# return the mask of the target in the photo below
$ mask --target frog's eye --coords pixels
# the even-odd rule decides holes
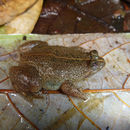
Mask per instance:
[[[91,57],[93,60],[97,60],[99,58],[98,53],[96,50],[92,50],[90,53]]]

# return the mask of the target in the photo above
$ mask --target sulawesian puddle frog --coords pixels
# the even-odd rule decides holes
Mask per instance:
[[[19,50],[20,58],[18,66],[12,66],[9,71],[10,78],[13,86],[17,92],[23,95],[28,96],[39,97],[39,91],[40,93],[43,89],[48,90],[58,90],[64,94],[84,99],[86,99],[86,97],[84,93],[80,89],[76,87],[75,83],[86,78],[87,78],[100,70],[104,67],[105,63],[104,59],[98,56],[98,52],[95,50],[93,50],[88,53],[85,49],[78,47],[73,47],[53,46],[49,46],[46,42],[38,41],[29,41],[20,46],[18,50]]]

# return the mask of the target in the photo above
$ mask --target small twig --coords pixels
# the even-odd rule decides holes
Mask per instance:
[[[6,77],[6,78],[0,81],[0,83],[1,83],[7,80],[8,79],[10,78],[8,77]]]
[[[99,93],[104,92],[121,92],[126,91],[124,92],[129,91],[130,91],[130,88],[126,89],[128,88],[121,89],[123,88],[119,89],[90,89],[92,90],[88,89],[83,90],[84,93],[88,93],[89,92],[94,93],[101,92]]]
[[[96,124],[95,123],[95,122],[90,119],[87,115],[76,106],[72,99],[68,96],[69,99],[73,106],[84,116],[87,120],[91,122],[91,124],[95,126],[97,129],[101,130],[101,128]]]
[[[15,90],[7,89],[0,89],[0,93],[17,93]]]
[[[130,90],[130,88],[126,88],[122,89],[123,88],[119,89],[84,89],[83,92],[86,93],[98,93],[111,92],[129,92]],[[56,90],[42,90],[42,93],[45,94],[62,94],[60,91]],[[7,89],[0,89],[0,93],[17,93],[15,90]]]
[[[101,57],[103,57],[107,55],[113,51],[117,49],[122,47],[123,46],[127,44],[130,44],[130,42],[125,42],[125,43],[118,46],[119,47],[114,48],[108,52],[106,53]]]
[[[127,76],[122,86],[122,89],[125,89],[125,85],[127,81],[130,76],[130,74],[128,75]]]
[[[32,122],[26,117],[24,115],[17,107],[13,102],[9,95],[7,93],[6,95],[9,101],[12,105],[13,107],[20,116],[20,117],[24,119],[33,127],[37,130],[39,130],[39,128]]]

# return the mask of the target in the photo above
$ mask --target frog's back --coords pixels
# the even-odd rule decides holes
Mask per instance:
[[[29,51],[25,53],[21,54],[20,61],[21,59],[21,62],[30,64],[36,67],[44,78],[47,80],[55,82],[59,82],[65,80],[74,80],[82,77],[83,75],[84,72],[85,74],[88,70],[89,66],[88,67],[89,59],[89,53],[85,52],[85,50],[81,48],[77,47],[72,47],[54,46],[49,46],[48,44],[44,43],[40,43]]]
[[[91,61],[92,56],[91,53],[87,53],[84,49],[77,47],[72,47],[54,46],[50,46],[46,43],[38,41],[36,42],[35,40],[36,44],[30,43],[26,43],[26,45],[21,48],[24,48],[26,50],[20,54],[20,63],[34,66],[38,71],[42,77],[46,85],[54,86],[58,83],[60,84],[64,82],[66,80],[73,81],[71,82],[76,81],[87,77],[94,72],[94,73],[100,70],[104,65],[97,63],[103,62],[104,64],[104,60],[100,58],[99,62],[98,60],[99,58],[97,52],[93,55],[96,56],[94,62],[93,60]],[[95,70],[91,69],[92,65],[93,63],[94,69]],[[28,46],[32,47],[30,48],[32,49],[28,49]],[[92,64],[89,63],[93,62],[92,63]],[[27,46],[27,50],[26,48]],[[91,64],[91,68],[90,66]]]
[[[38,55],[48,56],[52,55],[56,57],[72,58],[77,58],[84,59],[89,58],[89,53],[87,53],[85,49],[78,47],[67,47],[55,45],[53,46],[48,45],[46,42],[36,41],[32,41],[29,43],[26,44],[34,44],[34,42],[36,46],[35,46],[30,50],[27,52],[25,53],[30,54],[34,54],[34,53]]]

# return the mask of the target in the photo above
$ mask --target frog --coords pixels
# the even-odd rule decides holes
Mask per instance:
[[[25,96],[30,96],[36,98],[42,97],[42,90],[56,90],[65,95],[66,95],[86,100],[86,94],[83,93],[82,89],[78,88],[76,84],[82,80],[84,80],[89,77],[101,70],[105,65],[105,60],[101,57],[98,54],[97,50],[92,50],[89,52],[85,49],[77,46],[65,47],[66,46],[52,45],[48,45],[48,43],[44,41],[40,41],[35,40],[31,41],[27,41],[23,44],[18,47],[19,56],[19,60],[18,65],[10,67],[9,72],[9,76],[13,87],[14,87],[15,91]]]

